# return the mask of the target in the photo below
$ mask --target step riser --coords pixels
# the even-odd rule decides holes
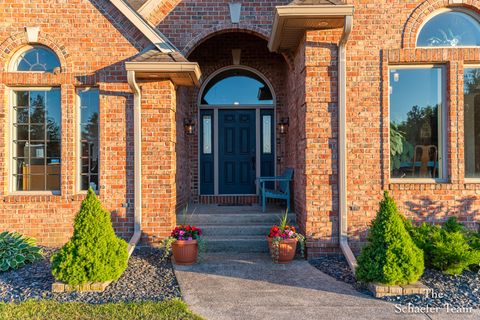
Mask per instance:
[[[269,225],[278,224],[279,220],[279,215],[265,214],[202,214],[200,215],[192,216],[188,221],[188,223],[200,226],[201,225],[249,225],[254,224]],[[295,215],[289,215],[289,223],[295,224]],[[181,223],[182,219],[181,217],[177,216],[177,222]]]
[[[212,225],[204,226],[198,225],[203,231],[203,235],[208,236],[225,236],[227,237],[232,235],[253,236],[265,236],[269,233],[271,226],[264,226],[260,227],[256,226],[247,226],[243,225],[239,226],[219,226],[221,225],[216,226]]]
[[[268,247],[267,240],[262,240],[236,241],[222,240],[208,241],[208,237],[206,237],[206,252],[224,252],[247,253],[269,253]]]

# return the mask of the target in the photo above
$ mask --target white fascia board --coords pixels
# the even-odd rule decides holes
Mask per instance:
[[[301,18],[310,19],[319,19],[324,18],[353,16],[354,12],[354,5],[289,5],[285,6],[276,6],[273,24],[268,46],[269,50],[275,53],[279,48],[282,36],[284,26],[289,19],[297,19]]]
[[[128,5],[122,0],[110,0],[111,3],[133,24],[162,52],[167,53],[174,52],[178,52],[178,50],[165,36],[155,29],[142,17],[132,8]]]

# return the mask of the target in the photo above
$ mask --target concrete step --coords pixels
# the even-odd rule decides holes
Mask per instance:
[[[204,236],[229,236],[233,235],[250,236],[267,236],[273,224],[257,224],[249,225],[215,225],[209,224],[207,225],[198,225],[198,227],[202,228]]]
[[[193,224],[198,226],[217,225],[271,225],[278,223],[281,216],[281,213],[257,213],[259,212],[251,213],[229,213],[214,213],[210,214],[206,213],[202,214],[194,214],[188,218],[187,223]],[[295,224],[295,215],[292,213],[288,214],[289,224]],[[182,223],[183,219],[182,215],[177,215],[177,223]]]
[[[206,244],[206,252],[224,252],[247,253],[268,253],[268,246],[266,236],[230,236],[226,237],[218,236],[205,236]]]

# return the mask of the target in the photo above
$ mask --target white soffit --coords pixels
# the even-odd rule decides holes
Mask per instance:
[[[305,31],[310,30],[320,30],[342,28],[344,24],[344,16],[353,16],[354,9],[354,5],[288,5],[286,6],[277,6],[274,19],[273,26],[268,45],[270,50],[274,51],[294,49],[298,44]]]

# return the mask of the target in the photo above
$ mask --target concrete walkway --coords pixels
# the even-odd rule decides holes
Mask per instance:
[[[349,285],[338,281],[316,269],[305,260],[297,260],[287,265],[277,265],[272,263],[266,254],[242,254],[235,257],[224,254],[209,254],[203,263],[192,266],[175,266],[175,272],[185,301],[194,312],[210,320],[249,319],[345,319],[450,319],[480,319],[480,314],[477,310],[470,314],[455,314],[443,312],[428,315],[407,313],[401,314],[396,313],[395,305],[361,294]]]

